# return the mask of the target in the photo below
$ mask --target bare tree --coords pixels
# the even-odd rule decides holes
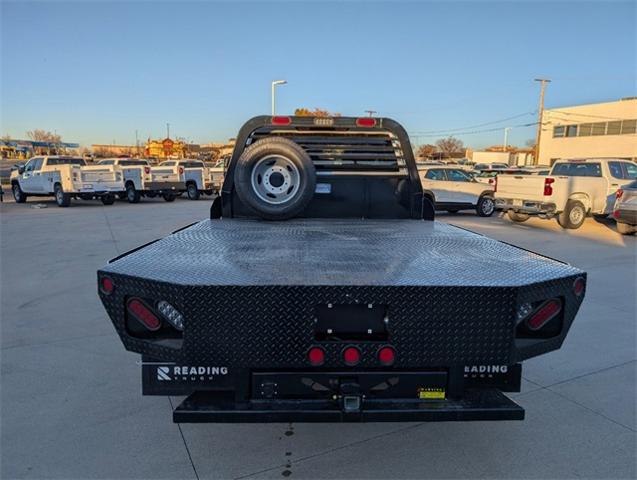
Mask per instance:
[[[429,144],[425,144],[419,146],[416,153],[417,158],[428,159],[426,158],[431,158],[437,151],[437,147],[433,145]]]
[[[315,108],[313,111],[303,107],[304,108],[299,108],[295,109],[294,114],[296,116],[304,116],[327,117],[338,117],[342,115],[336,112],[332,113],[326,110],[318,108]]]
[[[526,140],[525,144],[527,148],[535,148],[535,139],[530,139]]]
[[[61,143],[61,136],[48,131],[36,129],[37,130],[28,131],[27,134],[30,139],[34,141],[42,142],[57,143]]]
[[[449,137],[441,139],[436,142],[436,145],[446,158],[452,157],[452,154],[460,152],[464,149],[464,145],[462,141],[453,137],[454,136],[449,136]]]

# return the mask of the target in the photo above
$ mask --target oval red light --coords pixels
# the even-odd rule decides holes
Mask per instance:
[[[109,295],[113,293],[115,287],[114,283],[111,278],[107,277],[102,277],[100,286],[103,293]]]
[[[274,125],[290,125],[291,123],[291,118],[286,116],[273,116],[271,119],[271,123]]]
[[[583,277],[578,277],[575,281],[573,285],[573,290],[576,296],[580,296],[583,294],[585,287],[585,281]]]
[[[145,174],[150,174],[150,167],[144,167],[144,170]]]
[[[325,359],[325,353],[323,349],[319,347],[312,347],[308,352],[308,359],[309,363],[313,366],[319,366],[323,364]]]
[[[560,313],[561,309],[561,301],[554,299],[547,302],[538,309],[527,321],[527,325],[529,329],[535,331],[540,329],[548,323],[552,319]]]
[[[178,171],[180,175],[184,173],[184,169],[183,167],[179,167]]]
[[[129,311],[136,318],[148,329],[152,331],[158,330],[161,326],[161,322],[157,316],[139,299],[134,298],[129,301],[127,306]]]
[[[391,347],[386,346],[380,349],[378,353],[378,358],[380,363],[385,366],[388,366],[393,364],[395,360],[395,350]]]
[[[346,365],[351,366],[355,365],[359,363],[361,358],[361,354],[357,347],[347,347],[343,352],[343,359]]]
[[[362,118],[358,118],[356,121],[356,125],[360,127],[374,127],[376,124],[376,119],[374,118],[368,117],[364,117]]]

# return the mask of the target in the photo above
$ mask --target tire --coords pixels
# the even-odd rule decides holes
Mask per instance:
[[[558,224],[566,229],[579,229],[586,219],[586,208],[582,202],[574,200],[568,200],[565,209],[557,217]]]
[[[12,191],[14,199],[16,203],[25,203],[27,199],[27,195],[22,191],[20,186],[17,182],[12,185]]]
[[[495,211],[495,203],[494,198],[488,195],[483,195],[479,200],[476,207],[476,211],[478,216],[483,217],[488,217],[492,216]]]
[[[163,197],[166,202],[172,202],[175,200],[176,196],[172,194],[162,194]]]
[[[239,199],[260,217],[267,220],[283,220],[297,216],[304,210],[314,196],[316,185],[316,173],[315,168],[308,154],[297,144],[290,139],[278,137],[267,137],[258,141],[246,148],[238,160],[235,172],[235,188]]]
[[[510,220],[517,223],[521,223],[527,221],[530,217],[530,215],[525,213],[514,212],[513,210],[508,210],[507,214]]]
[[[619,222],[617,222],[616,225],[617,230],[619,234],[625,235],[629,235],[634,234],[637,230],[637,228],[628,224]]]
[[[140,192],[136,190],[134,185],[133,183],[130,183],[126,184],[126,199],[127,199],[129,203],[137,203],[139,202],[141,197]]]
[[[104,205],[113,205],[115,201],[115,196],[111,194],[107,194],[100,197],[101,200]]]
[[[71,197],[69,193],[64,193],[60,184],[56,184],[54,188],[54,193],[56,202],[59,207],[67,207],[70,205]]]
[[[199,200],[200,197],[200,193],[195,183],[189,183],[187,186],[187,195],[190,200]]]

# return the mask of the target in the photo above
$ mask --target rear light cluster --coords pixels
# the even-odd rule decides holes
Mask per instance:
[[[151,171],[150,167],[146,166],[145,168],[144,166],[144,173],[147,175],[149,175]]]
[[[137,298],[133,298],[128,301],[127,306],[128,311],[150,331],[157,331],[161,326],[161,321],[143,301]]]
[[[348,346],[342,350],[341,355],[343,363],[347,366],[356,366],[362,361],[362,354],[359,348],[355,346]],[[387,346],[383,346],[378,351],[376,357],[379,364],[383,366],[390,366],[394,364],[396,357],[396,353],[393,347]],[[307,354],[307,359],[311,366],[317,367],[323,365],[325,362],[326,355],[325,350],[321,347],[315,346],[310,348]]]
[[[552,185],[555,181],[555,179],[553,178],[545,178],[544,187],[544,193],[543,191],[544,196],[551,196],[553,192],[553,188]]]
[[[533,331],[537,331],[543,327],[560,313],[562,306],[561,301],[555,299],[547,301],[526,320],[526,326]]]
[[[179,175],[183,175],[185,170],[184,171],[184,167],[179,167],[178,170]]]

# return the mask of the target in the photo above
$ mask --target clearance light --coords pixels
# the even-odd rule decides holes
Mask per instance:
[[[378,359],[382,366],[389,366],[393,364],[396,356],[395,351],[392,347],[387,346],[381,348],[378,353]]]
[[[286,116],[273,116],[271,119],[271,124],[276,125],[290,125],[291,123],[291,118]]]
[[[115,287],[114,283],[111,278],[107,277],[102,277],[102,278],[100,282],[100,288],[103,293],[107,295],[109,295],[113,293]]]
[[[585,281],[583,277],[578,277],[575,281],[573,285],[573,290],[576,296],[580,296],[583,294],[585,287]]]
[[[157,303],[157,308],[162,316],[174,327],[178,330],[183,331],[184,327],[184,319],[181,313],[177,309],[167,302],[162,300]]]
[[[374,118],[368,117],[364,117],[362,118],[358,118],[356,121],[356,125],[360,127],[374,127],[376,124],[376,119]]]
[[[533,331],[537,331],[543,327],[560,313],[561,309],[561,301],[554,299],[543,304],[526,322],[528,328]]]
[[[325,359],[325,353],[323,349],[319,347],[312,347],[308,352],[308,359],[309,363],[313,366],[319,366],[323,364]]]
[[[359,363],[361,358],[361,354],[358,348],[354,347],[347,347],[343,352],[343,359],[346,365],[353,366]]]
[[[132,298],[127,305],[128,311],[149,330],[154,331],[158,330],[161,326],[161,322],[157,317],[140,299]]]

